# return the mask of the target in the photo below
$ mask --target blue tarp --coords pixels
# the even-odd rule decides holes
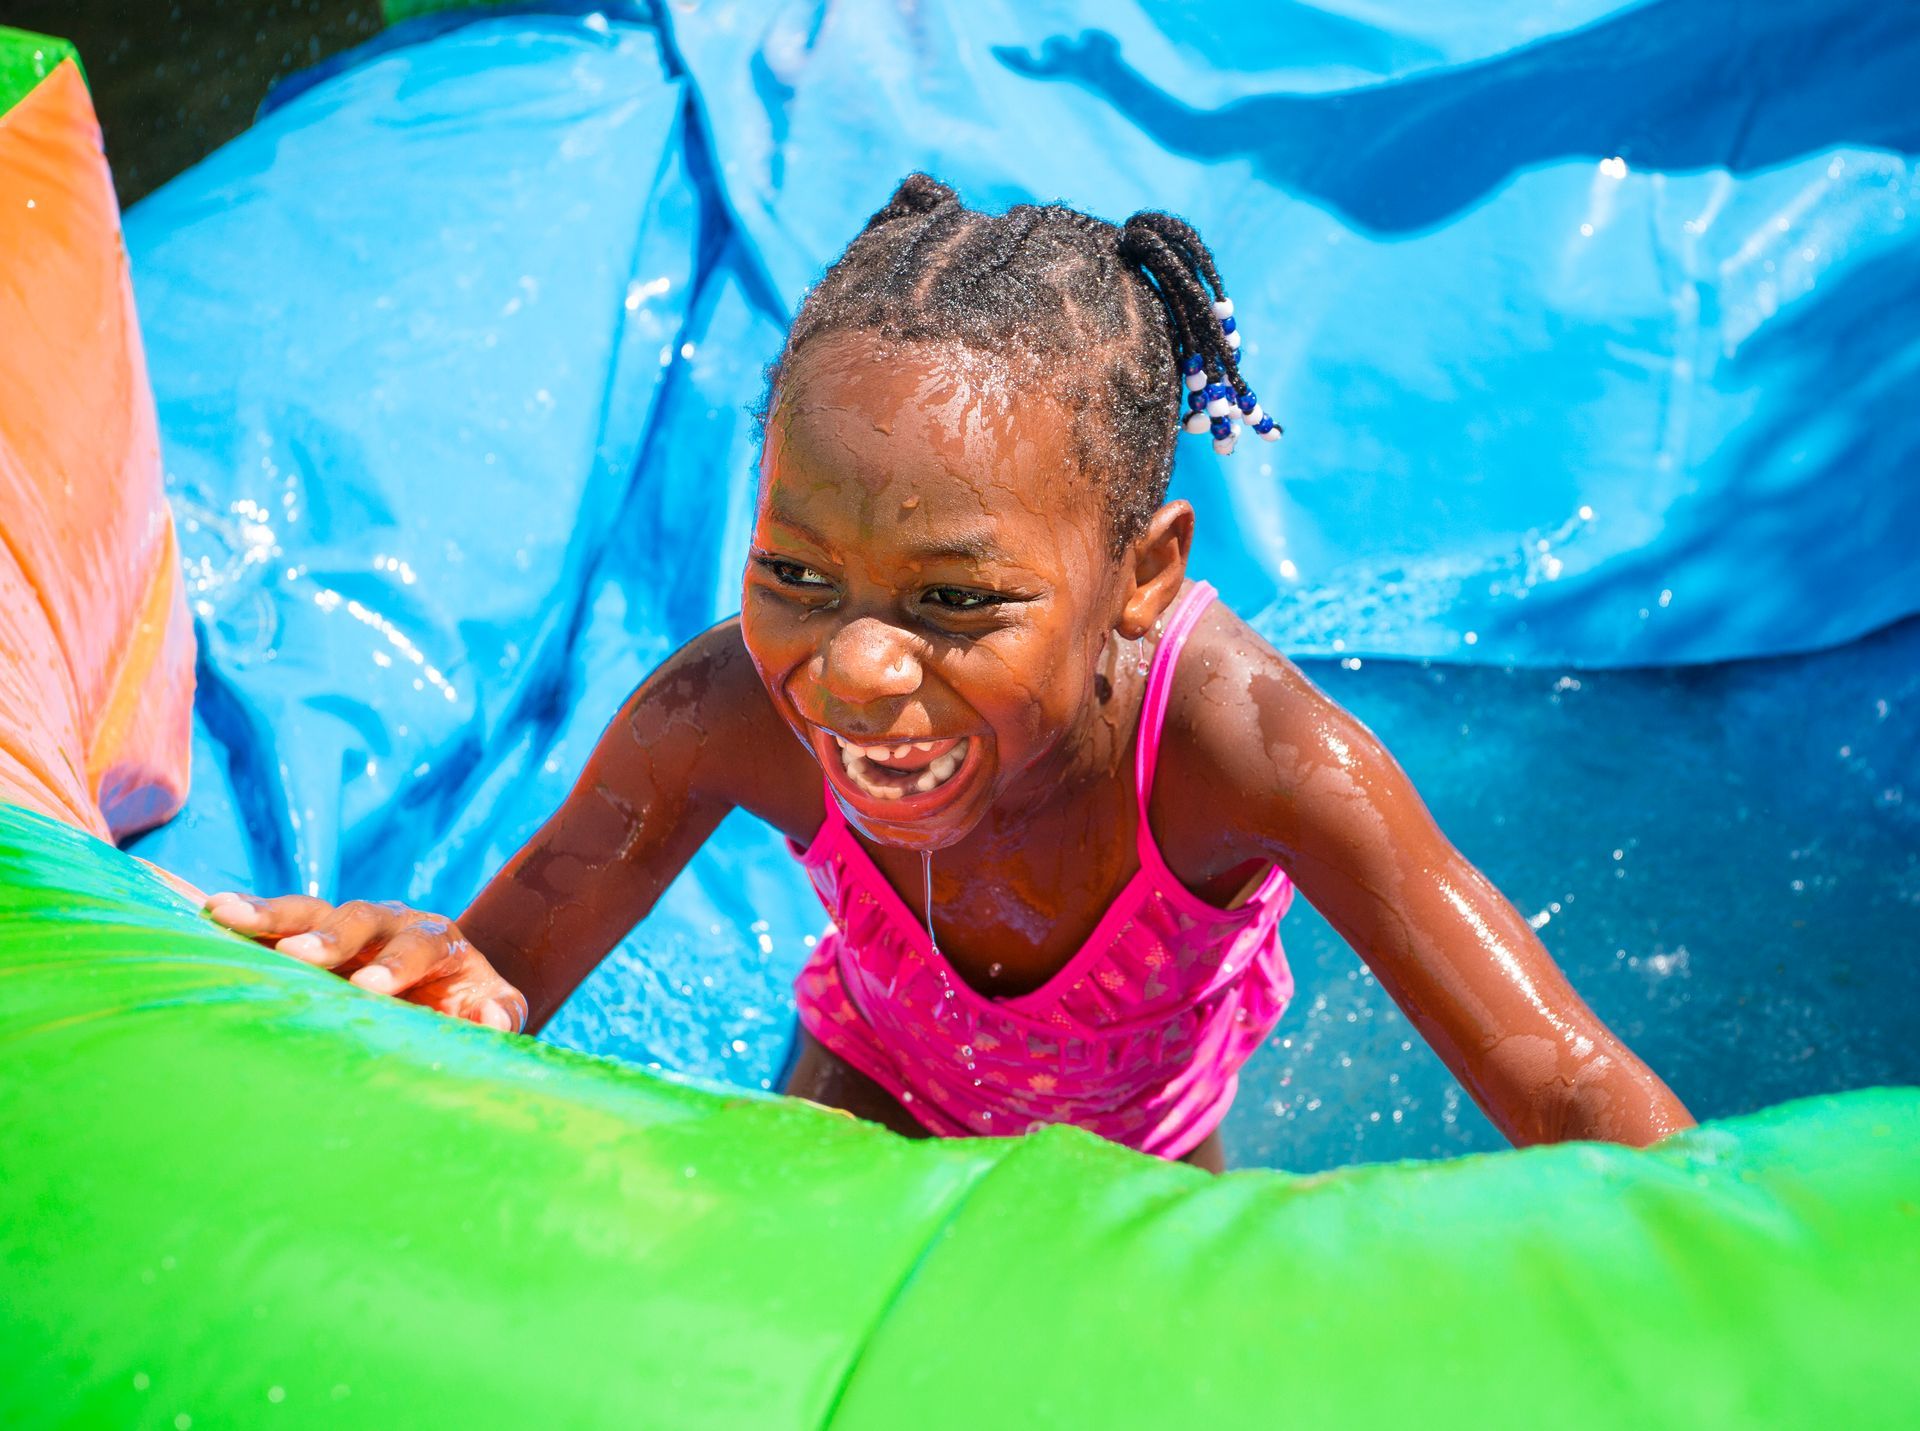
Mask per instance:
[[[188,813],[139,849],[206,886],[394,897],[455,911],[560,799],[619,699],[672,647],[736,607],[758,439],[748,410],[803,289],[913,167],[952,181],[976,207],[1055,197],[1116,219],[1141,206],[1180,211],[1211,241],[1242,316],[1249,377],[1290,435],[1223,461],[1184,441],[1175,484],[1201,514],[1196,567],[1286,652],[1588,668],[1719,661],[1844,643],[1920,608],[1916,299],[1920,299],[1919,26],[1905,7],[1854,1],[1731,7],[1694,0],[1543,6],[820,3],[521,9],[418,21],[282,91],[254,128],[130,212],[126,228],[202,652],[195,790]],[[738,816],[555,1026],[554,1037],[755,1085],[773,1079],[791,1025],[787,983],[822,916],[775,840]]]

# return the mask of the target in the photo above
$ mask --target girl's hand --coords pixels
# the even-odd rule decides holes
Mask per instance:
[[[396,997],[503,1031],[515,1032],[525,1027],[529,1005],[521,992],[505,981],[449,918],[414,910],[395,902],[372,903],[357,901],[335,906],[317,898],[294,895],[262,900],[230,892],[209,896],[204,907],[215,922],[304,962],[336,971],[364,990]]]

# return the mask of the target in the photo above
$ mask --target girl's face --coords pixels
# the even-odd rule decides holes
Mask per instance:
[[[768,426],[756,523],[741,605],[744,642],[778,710],[819,761],[847,817],[876,842],[922,850],[945,848],[966,836],[990,809],[1032,809],[1057,782],[1097,714],[1095,668],[1132,592],[1124,563],[1114,560],[1102,498],[1070,460],[1063,412],[1030,384],[1017,392],[996,364],[959,348],[921,345],[882,351],[864,334],[819,339],[787,373]]]

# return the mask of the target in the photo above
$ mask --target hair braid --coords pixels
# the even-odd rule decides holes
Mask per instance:
[[[1276,439],[1284,434],[1280,425],[1263,411],[1241,373],[1237,362],[1237,325],[1233,317],[1233,307],[1209,250],[1194,229],[1176,216],[1156,211],[1142,211],[1130,217],[1126,229],[1141,237],[1141,248],[1154,251],[1153,239],[1178,256],[1191,275],[1199,275],[1191,285],[1176,285],[1188,304],[1199,307],[1189,320],[1205,336],[1204,369],[1210,379],[1222,379],[1232,395],[1231,403],[1264,438]],[[1213,290],[1211,299],[1200,285],[1200,277]],[[1232,435],[1227,436],[1223,451],[1232,450]],[[1192,404],[1197,412],[1203,404],[1195,397]],[[1216,439],[1222,429],[1214,425]]]
[[[862,233],[908,215],[924,215],[946,204],[958,204],[957,194],[948,186],[922,173],[913,173],[903,180],[885,206],[870,217]]]
[[[1141,211],[1129,218],[1128,225],[1138,224],[1158,234],[1179,252],[1205,279],[1217,299],[1227,299],[1227,294],[1209,250],[1192,227],[1173,215],[1157,211]]]
[[[1238,392],[1245,390],[1234,356],[1213,316],[1212,300],[1187,261],[1164,236],[1148,225],[1135,226],[1132,219],[1123,233],[1121,254],[1148,270],[1176,317],[1176,324],[1187,347],[1186,352],[1197,352],[1203,359],[1208,377],[1229,383]]]

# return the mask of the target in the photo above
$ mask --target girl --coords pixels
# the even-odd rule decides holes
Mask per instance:
[[[1644,1144],[1692,1123],[1681,1103],[1586,1009],[1517,911],[1443,838],[1392,757],[1186,572],[1195,514],[1164,495],[1181,426],[1231,451],[1238,427],[1279,437],[1239,373],[1233,308],[1199,236],[1169,215],[1142,212],[1118,227],[1057,205],[977,214],[931,178],[911,175],[805,300],[769,382],[761,486],[740,615],[694,639],[643,683],[608,729],[567,801],[456,922],[392,905],[212,896],[214,919],[358,984],[505,1030],[539,1028],[654,902],[732,807],[746,808],[786,835],[834,921],[797,983],[803,1042],[787,1090],[916,1135],[1008,1134],[1063,1120],[1154,1154],[1220,1168],[1219,1133],[1242,1066],[1280,1018],[1293,988],[1275,928],[1298,884],[1355,949],[1492,1120],[1516,1143],[1590,1137]]]

